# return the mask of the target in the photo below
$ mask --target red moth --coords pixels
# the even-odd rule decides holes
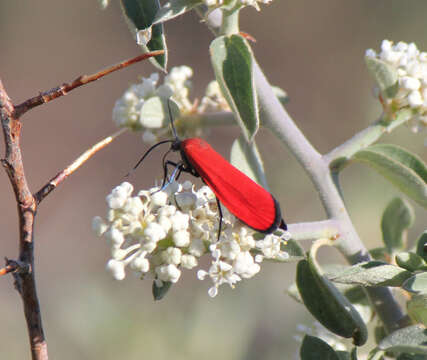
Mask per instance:
[[[162,190],[183,172],[187,172],[202,179],[211,189],[219,200],[234,216],[253,229],[263,233],[271,233],[280,228],[287,231],[287,226],[282,218],[279,204],[271,194],[226,160],[205,141],[199,138],[192,138],[181,141],[177,136],[173,122],[170,109],[169,110],[172,128],[175,139],[162,141],[152,146],[135,165],[134,170],[156,146],[169,142],[172,143],[171,148],[163,158],[164,176]],[[181,155],[181,161],[176,163],[166,159],[167,154],[171,151],[179,151]],[[168,164],[175,167],[172,175],[168,178]],[[222,216],[220,204],[218,203],[220,215],[220,230],[221,228]]]

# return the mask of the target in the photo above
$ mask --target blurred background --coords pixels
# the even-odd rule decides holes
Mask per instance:
[[[249,281],[242,282],[233,290],[223,287],[215,299],[208,298],[209,283],[196,280],[195,272],[184,271],[181,279],[164,300],[154,303],[151,293],[151,284],[129,276],[122,282],[115,281],[103,270],[109,255],[108,246],[91,232],[91,221],[94,215],[105,215],[105,197],[123,178],[147,147],[137,135],[125,134],[93,158],[49,196],[40,206],[36,222],[36,271],[39,296],[49,352],[52,359],[193,359],[292,359],[299,345],[293,338],[298,323],[311,324],[311,315],[284,293],[295,276],[295,264],[264,264],[260,273]],[[367,48],[378,49],[382,40],[415,42],[421,50],[427,50],[427,32],[425,22],[427,2],[390,0],[369,1],[309,0],[292,1],[276,0],[259,12],[249,7],[241,13],[241,29],[258,39],[252,46],[258,61],[270,81],[288,92],[290,100],[287,108],[299,127],[321,152],[328,151],[371,123],[380,115],[381,107],[372,95],[373,83],[364,66],[364,53]],[[15,104],[58,85],[138,54],[139,50],[129,32],[116,0],[103,12],[96,1],[76,0],[72,1],[0,1],[0,77]],[[28,113],[23,118],[22,146],[26,173],[32,192],[37,190],[90,146],[116,130],[110,117],[114,101],[141,75],[148,77],[155,69],[147,61],[118,72]],[[324,219],[324,214],[312,185],[294,159],[272,134],[263,129],[256,139],[264,158],[271,189],[279,200],[288,223]],[[361,165],[354,165],[343,171],[342,178],[346,202],[356,227],[368,248],[381,245],[380,221],[383,208],[398,192],[380,176]],[[169,67],[186,64],[194,68],[192,97],[201,97],[207,84],[213,77],[208,50],[212,35],[192,12],[165,25],[169,50]],[[13,287],[12,276],[0,277],[0,359],[29,359],[27,332],[20,299]],[[18,224],[14,195],[4,171],[0,175],[1,201],[1,228],[0,257],[16,258],[18,251]],[[398,143],[426,159],[426,149],[423,145],[426,133],[413,135],[406,126],[383,138],[383,142]],[[223,155],[228,156],[232,142],[239,133],[237,126],[211,130],[205,137]],[[131,180],[138,189],[152,186],[155,175],[161,177],[159,156],[154,154]],[[426,212],[414,203],[418,221],[408,234],[412,243],[424,229]],[[327,261],[342,262],[339,253],[328,250],[321,253]]]

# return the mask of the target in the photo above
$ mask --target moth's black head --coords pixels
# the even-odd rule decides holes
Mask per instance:
[[[177,139],[176,139],[172,142],[171,149],[173,151],[180,151],[181,149],[181,140]]]

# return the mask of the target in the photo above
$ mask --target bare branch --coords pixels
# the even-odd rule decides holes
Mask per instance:
[[[15,107],[14,117],[18,119],[26,112],[35,107],[41,105],[64,95],[67,95],[71,90],[97,80],[113,72],[151,57],[163,54],[164,50],[159,50],[140,55],[131,59],[126,60],[120,63],[104,69],[91,75],[84,75],[80,76],[70,83],[66,83],[29,99]]]
[[[48,360],[47,346],[43,330],[39,303],[36,290],[34,267],[34,255],[33,232],[34,219],[36,211],[36,203],[29,189],[25,176],[20,147],[20,137],[21,123],[14,115],[15,113],[13,105],[6,92],[0,80],[0,116],[5,142],[5,158],[1,161],[8,175],[13,188],[18,206],[17,206],[19,218],[19,262],[24,265],[21,271],[14,273],[16,287],[19,291],[23,304],[33,360]]]
[[[52,191],[70,175],[74,172],[97,152],[105,147],[113,141],[117,137],[126,131],[128,129],[124,128],[111,135],[107,137],[94,145],[80,156],[66,168],[60,172],[38,191],[37,191],[34,196],[38,205],[51,191]]]

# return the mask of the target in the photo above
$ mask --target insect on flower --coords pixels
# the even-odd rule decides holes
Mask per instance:
[[[282,217],[279,203],[270,193],[231,164],[212,148],[207,142],[200,138],[179,139],[175,128],[169,103],[168,102],[169,113],[174,139],[164,140],[150,147],[133,168],[136,169],[154,148],[165,143],[171,143],[171,147],[163,157],[164,178],[161,191],[173,181],[178,179],[182,172],[186,172],[196,177],[200,177],[204,183],[210,187],[216,196],[220,215],[218,239],[220,235],[222,219],[221,203],[235,216],[248,226],[257,231],[268,234],[278,229],[287,230],[287,226]],[[175,152],[180,151],[181,161],[175,162],[168,160],[167,156],[171,151]],[[168,177],[168,166],[174,167],[172,174]]]

